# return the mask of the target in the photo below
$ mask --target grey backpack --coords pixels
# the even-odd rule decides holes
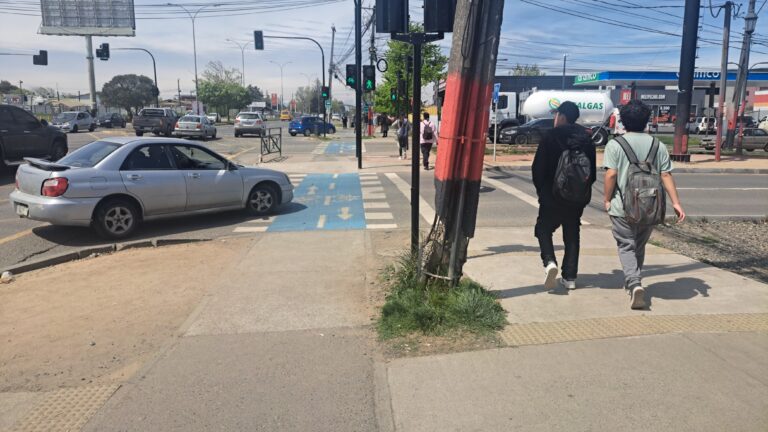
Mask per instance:
[[[616,137],[616,141],[622,148],[630,163],[626,185],[624,191],[618,188],[623,204],[626,219],[630,224],[647,225],[656,225],[664,222],[666,209],[666,198],[661,179],[660,173],[656,165],[656,159],[660,142],[654,138],[649,152],[645,160],[641,162],[627,141],[622,137]]]

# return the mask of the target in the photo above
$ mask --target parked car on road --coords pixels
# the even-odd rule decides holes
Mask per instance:
[[[341,122],[341,115],[337,114],[333,114],[331,117],[331,120],[337,122]]]
[[[76,133],[82,130],[94,131],[96,127],[96,123],[92,116],[87,112],[79,112],[72,111],[68,112],[63,112],[54,116],[52,120],[52,126],[57,128],[65,132],[69,132]]]
[[[66,155],[68,148],[67,135],[59,129],[51,126],[44,120],[39,120],[26,110],[14,106],[0,104],[0,170],[5,166],[16,165],[22,162],[24,157],[49,158],[54,161]]]
[[[126,128],[126,120],[120,114],[116,113],[107,113],[97,117],[96,123],[98,127],[111,128],[117,127]]]
[[[325,122],[319,117],[305,116],[291,122],[288,130],[291,136],[295,136],[298,134],[302,134],[309,137],[312,133],[328,133],[332,134],[336,132],[335,126],[331,123]]]
[[[757,149],[762,149],[768,152],[768,131],[758,128],[744,128],[744,135],[742,139],[742,149],[749,151],[753,151]],[[702,140],[701,146],[708,150],[714,150],[716,145],[716,141],[714,137],[709,137]],[[734,138],[734,148],[735,148],[738,137]],[[725,138],[721,141],[725,144]]]
[[[703,134],[715,134],[715,117],[697,117],[694,121],[688,124],[688,133]]]
[[[277,208],[293,199],[293,187],[287,175],[278,171],[237,165],[203,146],[186,140],[157,138],[112,137],[87,144],[56,162],[27,158],[28,163],[20,166],[16,175],[17,187],[10,195],[10,200],[16,214],[21,217],[66,226],[90,226],[107,239],[121,239],[131,236],[142,221],[244,208],[251,214],[259,216],[275,212]]]
[[[176,137],[196,137],[206,141],[209,137],[215,139],[217,134],[217,128],[210,122],[206,116],[196,115],[185,115],[184,117],[180,118],[176,124],[173,132]]]
[[[500,143],[511,144],[525,144],[538,143],[546,132],[554,127],[554,119],[550,118],[540,118],[528,122],[522,125],[509,127],[501,130],[499,140]]]
[[[292,117],[290,111],[286,110],[282,110],[280,114],[280,121],[291,121],[292,119]]]
[[[501,131],[507,128],[520,126],[519,120],[515,118],[505,118],[498,121],[498,131]],[[492,122],[489,126],[488,135],[488,139],[493,142],[493,137],[496,126]],[[497,136],[497,142],[499,142],[500,136]]]
[[[173,131],[178,117],[173,109],[159,108],[146,108],[139,111],[138,115],[133,118],[133,125],[136,136],[143,136],[144,133],[151,132],[157,136],[162,134],[168,137],[172,136]]]
[[[210,114],[206,114],[206,116],[211,123],[217,123],[221,122],[221,118],[219,114],[217,113],[208,113]]]
[[[241,112],[237,114],[234,123],[234,136],[239,137],[248,134],[255,134],[259,136],[264,136],[266,133],[266,124],[260,113],[254,112]]]

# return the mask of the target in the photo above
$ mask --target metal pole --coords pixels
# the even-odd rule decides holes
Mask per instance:
[[[562,90],[565,90],[565,82],[566,68],[566,64],[567,54],[563,54],[563,63],[562,82]]]
[[[685,7],[681,52],[677,104],[677,118],[675,124],[674,149],[672,159],[678,161],[689,161],[691,156],[687,154],[687,126],[689,121],[693,84],[693,77],[695,66],[697,36],[700,4],[700,0],[686,0]]]
[[[493,160],[496,161],[497,142],[497,138],[499,134],[498,127],[498,102],[494,102],[494,126],[493,149]],[[563,80],[563,84],[564,86],[564,82]],[[565,60],[565,55],[564,58]]]
[[[178,98],[178,102],[180,108],[182,105],[181,96],[180,83],[180,79],[177,78],[177,84]]]
[[[724,23],[721,62],[720,91],[718,99],[718,105],[716,123],[716,140],[715,157],[716,161],[720,161],[721,157],[723,118],[726,114],[725,102],[727,87],[727,78],[728,72],[727,68],[732,7],[733,3],[728,0],[724,6],[725,10],[724,17]]]
[[[733,109],[732,120],[729,124],[726,145],[725,146],[732,149],[736,125],[743,101],[742,96],[746,89],[746,83],[748,74],[749,60],[749,51],[751,43],[751,31],[747,31],[748,22],[745,16],[745,31],[743,37],[737,80],[733,98]],[[750,0],[748,16],[755,16],[754,13],[755,0]],[[741,155],[741,149],[738,148],[736,154]]]
[[[92,113],[94,115],[96,115],[97,104],[96,99],[96,88],[95,79],[94,60],[92,44],[92,35],[87,35],[89,36],[85,36],[86,40],[87,61],[88,65],[89,83],[90,96]]]
[[[362,133],[361,122],[362,118],[361,114],[362,108],[362,86],[361,82],[362,54],[361,46],[362,40],[362,10],[361,0],[355,0],[355,40],[356,88],[356,102],[355,123],[356,145],[356,152],[358,165],[358,169],[362,169]]]
[[[421,75],[422,53],[422,45],[423,41],[421,35],[413,34],[414,39],[413,48],[414,52],[413,73],[413,98],[412,121],[413,125],[412,132],[412,165],[411,194],[411,252],[417,257],[420,251],[419,238],[419,199],[420,177],[419,167],[420,157],[420,127],[421,121],[420,117],[421,105]]]
[[[745,51],[743,67],[744,71],[741,86],[740,100],[741,104],[739,110],[739,135],[737,144],[736,155],[743,155],[743,132],[744,128],[743,117],[746,106],[746,93],[749,76],[749,62],[752,39],[752,34],[755,28],[753,23],[752,27],[750,28],[749,20],[753,18],[756,23],[757,17],[754,10],[755,8],[755,0],[750,0],[748,12],[745,18],[744,47]]]
[[[332,39],[331,52],[329,62],[329,69],[328,86],[329,92],[328,90],[329,99],[331,102],[331,107],[332,105],[333,98],[332,93],[332,88],[334,72],[335,65],[334,64],[334,56],[335,36],[336,30],[335,26],[332,26]]]

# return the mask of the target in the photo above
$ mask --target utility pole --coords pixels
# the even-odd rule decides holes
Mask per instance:
[[[89,80],[89,85],[92,115],[96,115],[97,104],[96,97],[95,73],[94,66],[94,58],[92,44],[92,36],[90,35],[85,36],[86,40],[86,46]]]
[[[241,84],[244,88],[245,86],[245,80],[244,78],[245,74],[245,70],[244,51],[248,45],[248,43],[241,43],[237,41],[227,38],[226,41],[235,44],[241,51],[241,60],[242,64],[241,77]]]
[[[724,19],[723,36],[721,60],[720,81],[720,86],[716,119],[716,138],[715,157],[716,161],[720,161],[721,157],[721,153],[723,124],[723,119],[727,112],[725,105],[726,92],[727,88],[727,78],[728,72],[727,68],[730,32],[730,28],[733,2],[727,1],[724,5]]]
[[[181,79],[177,78],[177,84],[178,98],[178,102],[180,108],[182,105],[181,97],[180,80]]]
[[[743,116],[746,105],[746,92],[749,70],[749,62],[752,39],[752,35],[756,27],[757,16],[754,10],[756,1],[750,0],[748,12],[745,18],[745,28],[742,46],[741,58],[739,71],[741,79],[737,81],[737,85],[735,95],[738,99],[738,102],[734,103],[734,118],[733,125],[734,129],[733,133],[729,130],[730,145],[732,146],[735,133],[736,122],[740,122],[740,133],[736,151],[736,155],[743,155],[742,143],[743,133]]]
[[[565,84],[566,68],[566,64],[567,54],[563,54],[563,62],[562,81],[562,85],[561,89],[564,90],[565,90]]]
[[[693,81],[695,66],[698,25],[699,19],[700,0],[686,0],[685,5],[682,42],[681,49],[680,66],[677,101],[677,116],[675,124],[674,146],[672,160],[686,162],[690,161],[690,156],[687,152],[687,127],[689,120],[693,86]]]
[[[370,66],[374,67],[376,62],[375,34],[376,16],[375,18],[376,11],[374,6],[372,10],[370,37],[369,60]],[[371,93],[368,97],[368,137],[373,136],[374,132],[373,111],[373,102],[375,99],[375,93]]]
[[[356,102],[355,123],[356,145],[356,153],[358,164],[358,169],[362,169],[362,130],[361,126],[362,96],[362,82],[361,78],[362,72],[362,51],[361,47],[362,39],[362,0],[355,0],[355,58],[356,70],[355,74],[356,90]]]
[[[329,63],[329,68],[328,91],[328,96],[332,106],[333,97],[332,94],[332,87],[335,67],[334,60],[334,53],[335,39],[336,29],[334,25],[332,25],[332,40],[330,56]]]

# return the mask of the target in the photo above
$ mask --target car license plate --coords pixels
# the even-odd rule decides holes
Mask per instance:
[[[21,204],[16,204],[16,214],[22,217],[28,217],[29,210],[27,205]]]

